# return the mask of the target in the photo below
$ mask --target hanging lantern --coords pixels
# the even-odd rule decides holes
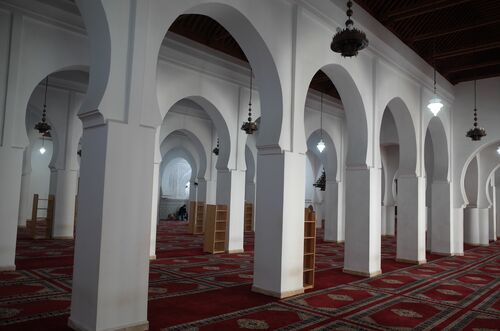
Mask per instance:
[[[217,156],[219,155],[219,146],[220,148],[219,142],[219,138],[217,138],[217,143],[216,147],[212,150],[213,151],[211,152]]]
[[[323,140],[323,134],[322,123],[323,105],[323,93],[321,93],[320,110],[320,130],[321,128],[320,135],[321,135],[320,140],[317,145],[317,148],[320,153],[322,153],[326,146]]]
[[[466,137],[470,137],[472,141],[480,141],[482,137],[487,136],[486,132],[484,128],[478,126],[478,119],[477,114],[476,99],[477,95],[476,80],[474,80],[474,119],[473,128],[472,128],[466,133]]]
[[[365,49],[368,45],[368,41],[366,37],[365,33],[353,27],[354,22],[352,21],[351,17],[353,13],[352,8],[352,1],[349,0],[347,3],[348,8],[346,12],[348,18],[345,23],[346,27],[343,29],[338,29],[331,43],[331,49],[333,52],[340,53],[344,57],[349,57],[356,56],[360,50]]]
[[[47,98],[48,82],[48,76],[46,77],[45,86],[45,91],[43,108],[41,121],[36,124],[34,128],[35,129],[39,131],[39,133],[44,134],[51,130],[51,126],[46,122],[46,102]]]
[[[326,174],[324,168],[322,171],[322,174],[318,179],[313,185],[314,187],[319,188],[320,188],[321,191],[325,191],[326,187]]]
[[[248,121],[243,123],[241,130],[245,131],[248,134],[253,134],[256,130],[257,132],[258,128],[256,122],[252,121],[252,111],[251,107],[252,105],[251,101],[252,97],[253,70],[251,68],[250,75],[250,89],[249,104]]]
[[[42,135],[42,145],[40,149],[39,150],[40,154],[44,155],[46,151],[45,147],[44,146],[45,136]]]
[[[442,108],[443,106],[442,100],[441,99],[437,97],[436,90],[436,69],[434,65],[434,85],[433,89],[434,91],[434,95],[432,99],[430,99],[429,103],[427,106],[428,109],[432,112],[434,116],[438,116],[437,115]]]

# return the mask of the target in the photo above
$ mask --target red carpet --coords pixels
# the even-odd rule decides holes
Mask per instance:
[[[444,258],[427,254],[428,264],[416,266],[395,262],[395,238],[382,238],[382,263],[383,275],[369,279],[342,273],[343,245],[318,241],[317,252],[315,287],[302,295],[283,300],[279,300],[251,292],[253,268],[253,235],[245,235],[245,253],[210,255],[202,253],[202,235],[189,235],[186,222],[161,222],[158,230],[157,259],[151,263],[148,314],[151,330],[236,330],[240,329],[333,330],[439,329],[462,330],[500,330],[500,244],[496,242],[487,247],[468,247],[465,256]],[[0,272],[0,330],[31,330],[44,331],[66,330],[71,294],[73,244],[72,240],[31,240],[20,234],[16,258],[17,272]]]

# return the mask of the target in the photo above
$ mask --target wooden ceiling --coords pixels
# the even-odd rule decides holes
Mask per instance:
[[[171,26],[169,31],[183,36],[197,42],[246,62],[248,62],[248,60],[237,42],[226,29],[214,20],[207,16],[200,15],[186,14],[178,17]],[[340,100],[339,94],[332,82],[322,71],[318,71],[311,81],[310,88],[329,95]]]
[[[476,79],[500,76],[500,0],[354,0],[358,4],[397,36],[431,65],[435,63],[437,71],[453,84]],[[356,15],[354,10],[354,21]]]

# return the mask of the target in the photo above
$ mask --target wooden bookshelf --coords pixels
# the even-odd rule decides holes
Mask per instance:
[[[55,203],[55,199],[54,195],[49,195],[47,199],[41,199],[38,194],[34,194],[33,200],[32,215],[31,219],[26,222],[27,231],[33,239],[52,239],[52,233],[54,213]],[[45,210],[47,215],[44,217],[38,217],[38,211]],[[40,201],[45,201],[45,207],[40,207],[39,204]]]
[[[244,214],[244,231],[247,232],[253,231],[253,204],[249,203],[245,203]]]
[[[316,219],[315,212],[308,208],[305,209],[304,228],[304,245],[303,276],[303,283],[304,289],[309,289],[314,287],[315,263],[316,236]]]
[[[228,216],[228,209],[226,205],[206,205],[206,225],[204,241],[204,252],[212,253],[213,254],[220,253],[224,253],[226,249],[227,236]]]
[[[203,234],[204,232],[205,205],[205,202],[196,202],[192,201],[189,206],[188,221],[188,228],[190,233],[195,234]]]
[[[193,234],[203,234],[204,232],[204,227],[205,211],[206,207],[205,203],[201,202],[197,202],[196,207],[196,213],[195,218],[194,229]]]

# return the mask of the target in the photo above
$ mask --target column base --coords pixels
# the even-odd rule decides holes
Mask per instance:
[[[16,266],[14,265],[10,266],[0,266],[0,272],[7,271],[14,271],[16,270]]]
[[[233,250],[227,250],[228,255],[229,254],[242,253],[244,252],[244,249],[235,249]]]
[[[381,238],[393,238],[396,236],[393,234],[386,234],[381,236],[383,237]]]
[[[149,330],[149,322],[147,321],[145,322],[141,322],[127,325],[120,327],[114,328],[102,329],[99,331],[142,331]],[[91,331],[95,329],[93,329],[86,327],[83,326],[71,319],[71,318],[72,317],[68,318],[68,326],[74,330],[79,331]]]
[[[255,286],[252,286],[252,291],[258,293],[282,299],[298,295],[304,293],[304,288],[299,289],[291,291],[279,292],[272,291],[259,288]]]
[[[427,263],[426,259],[420,260],[414,260],[406,259],[396,258],[396,262],[412,264],[419,265]]]
[[[333,243],[341,244],[345,242],[345,240],[323,240],[324,242]]]
[[[66,240],[70,239],[73,240],[74,238],[74,236],[53,236],[52,239],[59,239]]]
[[[369,273],[367,272],[363,272],[359,271],[351,270],[344,268],[343,271],[345,273],[353,275],[366,277],[371,278],[382,274],[382,271],[380,270]]]
[[[151,255],[149,258],[149,260],[156,260],[157,258],[157,256],[155,255]]]

